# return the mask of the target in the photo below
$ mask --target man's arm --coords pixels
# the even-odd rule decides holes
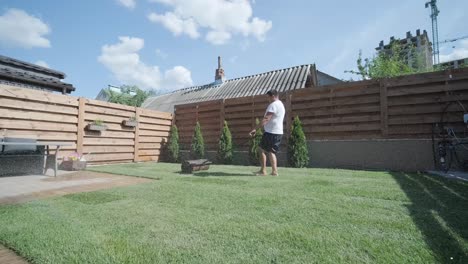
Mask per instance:
[[[262,120],[249,134],[251,137],[255,136],[256,132],[256,130],[260,128],[265,126],[272,118],[274,113],[272,112],[267,112]]]

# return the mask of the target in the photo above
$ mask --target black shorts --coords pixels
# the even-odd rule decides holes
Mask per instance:
[[[260,148],[267,152],[275,153],[279,151],[280,143],[281,145],[282,134],[274,134],[266,132],[264,132],[259,147],[260,145]]]

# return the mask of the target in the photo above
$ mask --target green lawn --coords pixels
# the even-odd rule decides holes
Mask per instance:
[[[155,182],[88,193],[75,194],[17,205],[0,207],[0,242],[35,263],[468,263],[468,183],[423,175],[398,173],[316,169],[279,169],[280,177],[251,177],[254,167],[227,166],[212,166],[209,171],[190,176],[178,174],[179,164],[153,163],[96,167],[91,170],[153,178]]]

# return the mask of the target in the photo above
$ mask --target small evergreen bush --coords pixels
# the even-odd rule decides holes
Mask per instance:
[[[222,132],[219,140],[218,149],[218,162],[222,164],[231,164],[232,162],[233,155],[232,136],[230,130],[228,126],[227,121],[224,121],[224,124]]]
[[[200,124],[197,122],[195,127],[191,145],[191,154],[192,158],[197,159],[203,159],[205,156],[205,151],[204,140],[203,138]]]
[[[260,163],[260,159],[258,151],[259,145],[261,141],[262,135],[263,133],[262,128],[258,128],[254,137],[252,137],[249,141],[249,160],[252,165],[259,165]],[[259,123],[258,117],[256,120],[256,125],[260,124]]]
[[[301,122],[297,115],[294,119],[291,129],[291,134],[289,138],[288,145],[288,162],[289,166],[297,168],[307,167],[309,161],[307,141],[303,130]]]
[[[174,162],[174,163],[179,161],[179,138],[178,129],[176,125],[172,125],[171,129],[168,146],[168,157],[170,162]]]

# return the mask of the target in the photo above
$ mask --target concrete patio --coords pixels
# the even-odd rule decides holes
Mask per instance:
[[[460,171],[451,171],[447,172],[437,171],[428,171],[428,173],[434,175],[438,176],[452,179],[456,179],[466,181],[468,181],[468,172]]]
[[[129,185],[153,181],[149,179],[91,172],[86,171],[74,172],[59,171],[58,176],[54,177],[51,175],[36,175],[14,176],[0,177],[0,204],[9,204],[25,202],[45,197],[65,195],[71,193],[84,192]]]

